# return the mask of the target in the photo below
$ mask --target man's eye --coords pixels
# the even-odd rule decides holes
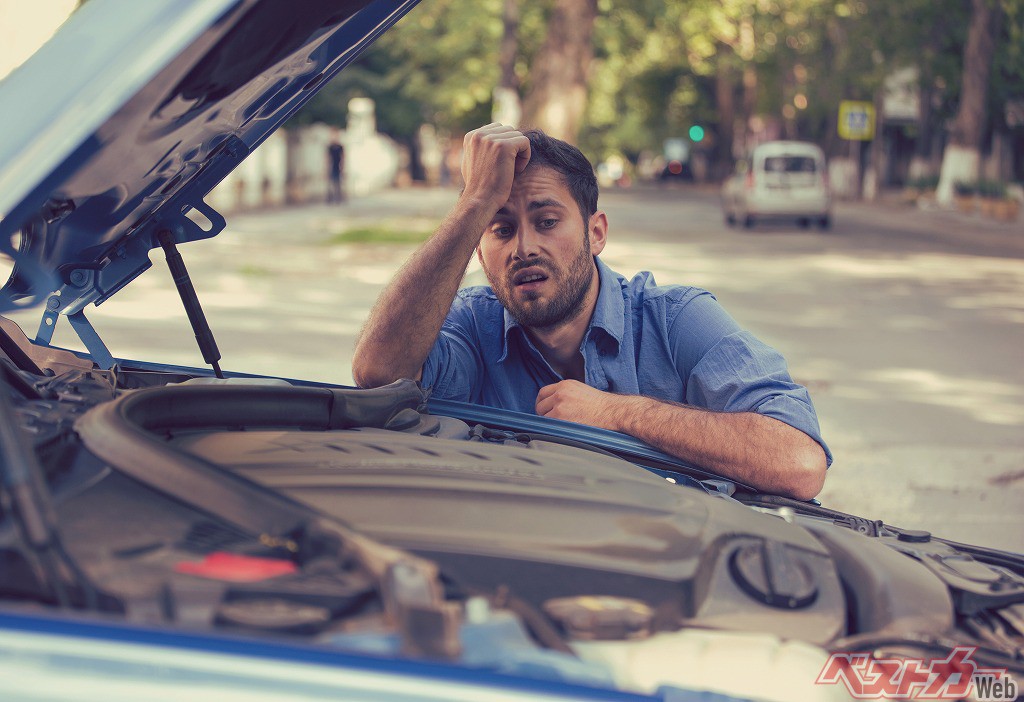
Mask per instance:
[[[539,221],[538,224],[539,228],[544,229],[550,229],[557,225],[558,220],[553,218],[546,218]]]
[[[508,238],[512,236],[513,232],[511,227],[507,226],[497,226],[492,228],[492,232],[496,237],[501,238]]]

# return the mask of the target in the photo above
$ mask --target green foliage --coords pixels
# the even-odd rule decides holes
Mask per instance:
[[[430,123],[444,131],[463,132],[490,121],[492,90],[499,80],[498,51],[503,29],[501,20],[502,0],[478,0],[470,4],[463,0],[433,0],[420,4],[321,91],[296,118],[293,124],[306,124],[318,121],[343,125],[348,102],[352,97],[365,96],[376,100],[379,130],[402,141],[411,138],[421,124]],[[529,59],[543,38],[545,3],[531,2],[522,7],[520,22],[520,61],[516,71],[525,79]]]
[[[978,196],[982,198],[996,200],[1002,200],[1007,199],[1008,193],[1008,186],[1004,181],[988,179],[978,179],[980,180],[970,182],[964,181],[958,181],[954,183],[954,192],[957,196],[964,197]]]
[[[714,148],[730,125],[724,125],[718,83],[729,84],[737,120],[747,117],[743,81],[754,78],[752,112],[788,123],[791,136],[821,143],[833,153],[845,148],[834,133],[840,99],[874,100],[886,77],[901,68],[915,67],[933,106],[932,127],[940,127],[954,116],[959,100],[963,48],[970,16],[970,2],[959,0],[598,0],[587,110],[579,145],[595,162],[614,152],[634,157],[645,149],[660,152],[664,138],[685,136],[691,124],[701,124],[708,130],[702,148]],[[455,135],[490,121],[492,91],[499,78],[498,54],[502,33],[502,0],[431,0],[418,6],[317,96],[292,123],[324,122],[344,125],[348,100],[359,95],[375,99],[381,131],[408,142],[423,122]],[[1003,4],[1004,16],[989,95],[991,116],[998,122],[1005,101],[1024,94],[1024,1],[991,0]],[[524,97],[531,90],[530,67],[547,31],[546,19],[555,0],[520,0],[519,49],[516,71]]]
[[[978,185],[976,182],[960,181],[956,181],[953,186],[955,195],[961,197],[971,197],[978,193]]]
[[[906,183],[907,188],[915,189],[921,191],[934,191],[938,186],[939,182],[939,178],[938,174],[933,176],[922,176],[917,178],[909,179]]]
[[[273,275],[273,271],[269,268],[261,266],[249,264],[245,264],[238,269],[238,273],[243,276],[248,277],[261,278]]]
[[[998,180],[980,179],[976,185],[976,191],[978,195],[984,198],[999,200],[1007,199],[1007,184],[1002,181]]]
[[[999,119],[1002,107],[1008,99],[1021,99],[1024,94],[1024,0],[999,0],[1003,10],[1002,33],[1000,45],[1001,50],[997,50],[994,57],[989,98],[989,111]]]

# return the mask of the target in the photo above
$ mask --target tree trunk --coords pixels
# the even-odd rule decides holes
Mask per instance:
[[[735,74],[730,60],[733,52],[727,45],[719,44],[719,56],[716,79],[716,108],[718,119],[717,139],[714,148],[715,159],[712,168],[712,177],[718,181],[728,176],[732,168],[733,157],[735,112],[735,91],[736,87]]]
[[[862,199],[869,201],[877,200],[881,187],[885,184],[885,172],[887,168],[887,148],[883,113],[884,87],[879,87],[876,91],[874,100],[875,122],[875,131],[868,155],[868,165],[861,188]]]
[[[964,51],[964,63],[960,102],[956,118],[950,134],[950,141],[944,152],[937,195],[939,203],[948,204],[952,203],[954,183],[958,181],[977,181],[979,174],[981,144],[986,124],[986,102],[1000,7],[997,0],[972,0],[972,12],[967,41]]]
[[[518,52],[519,0],[503,0],[503,25],[504,29],[499,58],[500,74],[499,84],[493,92],[492,120],[509,126],[518,127],[521,121],[522,109],[519,93],[519,82],[515,72],[515,64]]]
[[[528,126],[540,128],[550,135],[572,143],[576,142],[587,102],[587,76],[593,53],[591,41],[598,0],[557,0],[551,16],[545,41],[535,58],[531,70],[531,87],[523,102],[524,122]]]
[[[934,148],[937,133],[941,133],[941,127],[937,124],[933,102],[936,94],[935,79],[932,68],[926,62],[922,62],[918,78],[918,131],[915,143],[915,147],[909,170],[909,178],[914,182],[937,175]],[[924,49],[925,55],[934,55],[940,51],[938,26],[933,26],[928,35]]]
[[[927,71],[924,77],[919,82],[919,97],[918,130],[915,142],[913,154],[909,169],[909,180],[916,181],[935,175],[931,168],[931,155],[934,129],[932,101],[934,93],[933,79]]]
[[[744,62],[742,74],[743,93],[742,110],[741,116],[743,133],[742,137],[743,155],[748,157],[754,145],[751,140],[751,118],[755,115],[757,107],[757,95],[758,85],[756,68],[753,61],[756,44],[752,19],[747,15],[740,21],[740,57]]]

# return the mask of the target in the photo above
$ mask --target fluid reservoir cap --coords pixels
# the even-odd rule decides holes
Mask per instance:
[[[901,531],[897,537],[899,541],[911,543],[925,543],[931,541],[931,536],[930,532],[922,530],[914,530],[909,529]]]
[[[581,596],[549,599],[543,605],[543,610],[561,626],[570,637],[583,640],[617,640],[645,638],[651,634],[653,622],[653,609],[645,603],[634,599],[611,596]]]
[[[410,429],[417,426],[424,419],[424,415],[422,415],[414,409],[406,408],[400,411],[388,420],[385,426],[386,429],[398,431],[402,431]],[[437,431],[438,422],[435,420],[429,425],[433,428],[433,432]],[[428,431],[421,431],[420,433],[424,434]]]
[[[730,572],[734,580],[747,595],[766,605],[783,609],[800,609],[811,605],[817,597],[818,587],[813,570],[798,551],[784,544],[771,541],[763,541],[741,547],[733,553],[730,562]]]

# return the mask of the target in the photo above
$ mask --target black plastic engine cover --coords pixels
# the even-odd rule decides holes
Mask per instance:
[[[671,483],[632,464],[607,455],[541,441],[495,443],[468,440],[468,427],[457,420],[427,418],[404,431],[382,430],[199,432],[180,433],[169,439],[170,446],[227,467],[342,520],[371,537],[428,556],[465,585],[489,590],[506,584],[514,594],[538,605],[551,598],[589,594],[644,599],[657,613],[657,626],[673,628],[686,619],[726,628],[757,629],[822,643],[844,633],[845,609],[841,586],[827,550],[808,531],[735,502]],[[797,609],[782,611],[743,589],[729,572],[729,559],[752,544],[770,544],[794,555],[811,575],[815,598]]]

